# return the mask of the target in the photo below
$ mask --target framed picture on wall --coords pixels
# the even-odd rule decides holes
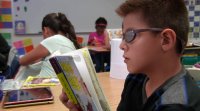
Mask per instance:
[[[15,21],[15,34],[25,34],[26,32],[26,25],[25,21],[21,20],[17,21]]]

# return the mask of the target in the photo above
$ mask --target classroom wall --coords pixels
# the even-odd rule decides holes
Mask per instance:
[[[12,37],[12,41],[22,40],[27,38],[28,37],[32,39],[33,43],[34,46],[38,45],[43,39],[42,35],[15,35],[13,32]],[[89,34],[90,33],[80,33],[82,34],[77,33],[77,35],[82,36],[84,38],[84,42],[87,42]]]
[[[33,45],[36,46],[43,40],[43,38],[41,34],[40,35],[38,34],[33,35],[35,34],[28,34],[20,35],[16,35],[14,31],[14,15],[15,17],[14,12],[15,11],[12,11],[12,15],[13,17],[12,16],[13,22],[13,29],[6,30],[8,29],[2,31],[5,32],[10,32],[12,36],[11,38],[11,42],[12,42],[25,39],[27,38],[31,38],[33,42]],[[77,33],[78,36],[80,36],[84,38],[84,43],[87,43],[88,38],[89,34],[89,32],[84,32],[80,33]],[[13,8],[12,10],[14,10],[13,2],[13,0],[11,0],[12,4],[12,8]]]
[[[28,37],[32,39],[33,41],[34,46],[38,45],[40,42],[40,41],[44,40],[43,39],[42,35],[15,35],[13,31],[12,35],[11,42],[15,41],[20,40],[26,39]],[[84,39],[84,43],[88,43],[87,42],[89,35],[89,33],[87,32],[85,33],[77,33],[77,35],[82,36]],[[188,40],[189,43],[195,43],[200,42],[200,38],[191,38],[191,36]]]
[[[97,18],[101,16],[105,17],[108,21],[108,28],[121,28],[121,18],[113,11],[124,1],[118,0],[114,0],[116,1],[110,0],[100,0],[102,1],[96,0],[85,0],[83,5],[81,0],[75,1],[67,1],[63,0],[57,1],[49,1],[47,6],[41,8],[44,9],[40,12],[32,13],[41,9],[40,5],[39,7],[37,3],[37,2],[42,4],[49,0],[30,0],[29,2],[19,1],[15,2],[12,0],[12,6],[13,10],[12,14],[13,18],[12,42],[15,41],[24,39],[28,37],[32,39],[34,45],[37,45],[43,40],[42,35],[33,35],[33,32],[26,32],[29,34],[21,35],[15,35],[14,28],[14,24],[15,20],[21,19],[25,19],[26,22],[31,23],[35,23],[31,25],[33,28],[36,23],[32,21],[32,18],[28,18],[25,16],[29,15],[33,15],[37,21],[38,16],[39,17],[45,16],[43,12],[48,13],[49,11],[53,11],[58,12],[56,11],[61,10],[61,12],[66,14],[74,26],[78,36],[82,36],[84,39],[84,44],[86,44],[88,39],[89,33],[95,31],[94,23]],[[79,13],[80,9],[82,11],[84,11],[77,15],[77,10]],[[23,11],[24,7],[26,7],[28,11]],[[42,29],[35,28],[34,29],[40,30]],[[38,9],[35,9],[36,6],[38,6]],[[20,8],[20,12],[17,8],[16,7]],[[76,4],[75,8],[73,4]],[[103,6],[104,4],[104,8],[100,8]],[[85,8],[86,6],[91,8]],[[80,3],[81,4],[77,4],[77,2]],[[91,9],[95,9],[93,10],[91,12]],[[64,4],[59,4],[59,3],[63,3]],[[87,26],[88,27],[83,27],[83,26]],[[87,13],[83,12],[86,11]],[[23,16],[22,17],[22,18],[19,17]],[[107,4],[104,3],[106,2]],[[92,4],[93,6],[90,5]],[[50,9],[48,8],[51,7]]]
[[[14,24],[12,29],[0,29],[0,34],[1,32],[6,33],[11,33],[11,41],[10,43],[14,41],[21,40],[27,38],[31,38],[33,40],[33,44],[36,46],[37,45],[43,40],[42,35],[15,35],[14,32]],[[89,33],[87,32],[84,33],[84,32],[80,33],[77,33],[77,35],[79,35],[83,37],[84,37],[84,42],[87,42]],[[199,36],[197,37],[189,36],[189,42],[200,42],[200,38]],[[190,7],[195,7],[200,6],[200,4],[196,4],[190,5],[190,3],[188,7],[187,5],[188,9]],[[192,15],[192,12],[194,11],[189,11],[189,15]],[[13,1],[11,0],[1,0],[4,1]],[[191,22],[190,20],[190,24],[191,26]],[[199,17],[199,16],[200,15],[196,16]]]
[[[16,29],[16,33],[23,34],[37,34],[41,32],[41,25],[42,19],[46,14],[54,12],[60,12],[65,14],[74,26],[77,32],[89,32],[93,31],[94,27],[94,23],[97,18],[100,17],[104,17],[109,21],[108,24],[108,28],[117,28],[121,27],[121,19],[115,12],[116,8],[124,1],[120,0],[55,0],[13,0],[13,19],[17,28]]]

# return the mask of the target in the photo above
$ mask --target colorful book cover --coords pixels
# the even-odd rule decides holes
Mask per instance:
[[[68,97],[71,98],[70,96],[73,95],[82,109],[84,111],[110,111],[110,109],[106,99],[102,91],[97,78],[96,76],[91,77],[91,73],[96,74],[94,68],[94,66],[90,63],[92,63],[88,50],[89,49],[83,48],[85,49],[81,49],[71,52],[70,52],[61,56],[56,56],[50,59],[50,63],[51,63],[55,71],[58,75],[59,81],[65,81],[60,83],[63,85],[63,88],[68,90],[69,91],[65,91]],[[62,74],[58,72],[58,68],[62,70]],[[106,103],[102,103],[103,100]],[[88,59],[83,58],[88,57]],[[70,88],[65,88],[66,86]],[[87,56],[83,56],[86,54]],[[72,92],[69,94],[67,93]],[[74,100],[69,99],[72,101]]]
[[[65,75],[69,85],[72,91],[75,96],[76,99],[80,106],[83,111],[98,111],[96,106],[92,100],[91,95],[88,90],[86,86],[84,80],[83,82],[82,78],[79,73],[76,67],[74,61],[73,63],[73,58],[69,56],[61,56],[59,57],[55,57],[59,63],[59,64],[64,72]]]
[[[49,60],[55,72],[56,73],[59,80],[61,84],[62,85],[65,92],[71,102],[76,105],[79,106],[79,104],[70,86],[68,82],[65,74],[64,73],[64,72],[59,64],[57,59],[54,57]]]

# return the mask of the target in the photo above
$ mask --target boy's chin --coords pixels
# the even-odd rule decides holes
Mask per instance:
[[[138,69],[129,69],[128,67],[128,72],[132,74],[135,74],[142,73],[142,71]]]

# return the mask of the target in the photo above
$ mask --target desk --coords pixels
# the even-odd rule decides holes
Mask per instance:
[[[106,61],[110,63],[110,57],[106,57],[109,56],[110,56],[110,50],[106,49],[102,47],[91,46],[87,46],[88,50],[89,49],[91,56],[93,55],[92,59],[94,59],[96,63],[96,65],[97,65],[95,69],[96,69],[97,72],[101,71],[105,71],[104,68],[104,63],[107,58],[108,60]]]
[[[91,46],[87,46],[87,48],[91,51],[98,53],[106,52],[110,52],[111,51],[102,47]]]
[[[98,78],[101,85],[106,96],[112,111],[116,111],[116,109],[120,100],[121,94],[123,88],[124,82],[124,80],[113,79],[109,77],[109,73],[107,72],[105,73],[98,73]],[[40,105],[32,106],[20,107],[5,109],[0,108],[0,111],[68,111],[60,101],[59,98],[59,96],[61,93],[62,88],[61,85],[57,85],[59,86],[55,86],[51,87],[53,94],[55,98],[54,103],[52,104]]]

